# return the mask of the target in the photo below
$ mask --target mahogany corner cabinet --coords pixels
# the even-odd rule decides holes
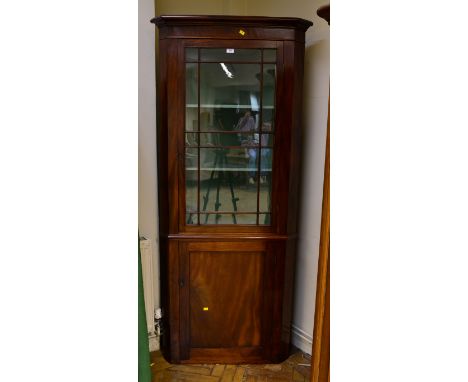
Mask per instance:
[[[290,345],[294,273],[297,232],[298,193],[301,144],[301,113],[305,32],[313,23],[299,18],[216,16],[171,16],[159,16],[151,21],[159,28],[158,96],[157,114],[158,179],[162,323],[161,348],[166,360],[175,363],[273,363],[283,361],[288,355]]]

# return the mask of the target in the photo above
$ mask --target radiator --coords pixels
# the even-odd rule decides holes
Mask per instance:
[[[143,283],[145,307],[146,313],[146,318],[148,334],[151,336],[155,335],[154,316],[155,311],[154,294],[154,277],[153,258],[152,241],[142,237],[140,240],[140,245],[142,268]]]

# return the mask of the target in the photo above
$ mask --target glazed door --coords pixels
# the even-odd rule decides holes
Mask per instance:
[[[273,193],[276,121],[276,107],[279,51],[276,42],[263,42],[263,47],[253,47],[255,43],[233,46],[234,42],[217,42],[218,47],[186,46],[178,53],[184,56],[185,74],[185,111],[183,145],[185,159],[183,165],[181,188],[181,228],[228,226],[270,227],[273,220],[272,207]]]
[[[276,254],[268,252],[266,242],[202,242],[180,243],[181,265],[183,284],[180,294],[181,298],[180,307],[184,325],[181,331],[181,358],[203,361],[203,357],[218,357],[227,356],[237,358],[241,361],[245,357],[257,356],[260,360],[271,335],[270,321],[265,318],[271,316],[275,300],[272,292],[276,289],[272,283],[274,279],[272,272]]]

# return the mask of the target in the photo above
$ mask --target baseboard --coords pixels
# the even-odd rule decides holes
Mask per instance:
[[[292,343],[293,345],[305,353],[310,355],[312,351],[312,336],[298,327],[292,324],[291,328],[292,338],[291,337]]]
[[[292,325],[292,344],[299,349],[305,353],[310,355],[312,348],[312,336],[306,332],[296,326]],[[150,352],[156,351],[160,349],[159,337],[153,335],[149,337],[149,344]]]
[[[149,348],[150,352],[156,351],[160,349],[159,337],[152,335],[153,336],[149,336]]]

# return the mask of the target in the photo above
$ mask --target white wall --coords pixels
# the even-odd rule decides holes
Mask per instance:
[[[139,99],[138,122],[139,167],[138,171],[139,183],[139,230],[141,235],[152,241],[155,280],[154,291],[155,306],[159,308],[159,265],[157,251],[158,246],[157,207],[156,150],[156,97],[155,70],[155,25],[150,23],[150,19],[155,16],[153,0],[138,0],[138,7],[138,95]]]
[[[245,14],[246,0],[199,0],[193,1],[171,0],[156,0],[156,11],[157,15],[180,14],[219,15],[241,15]]]
[[[304,121],[302,182],[301,187],[301,207],[299,219],[299,236],[296,272],[296,283],[293,322],[293,343],[310,354],[314,319],[317,269],[319,250],[324,167],[329,85],[329,39],[316,41],[306,45],[303,114]],[[317,23],[322,22],[328,26],[325,21],[317,21]]]
[[[245,0],[208,0],[190,1],[158,0],[156,6],[157,14],[216,14],[302,17],[310,20],[315,24],[306,32],[306,39],[303,117],[304,133],[304,147],[301,191],[300,228],[297,258],[294,313],[293,320],[293,343],[303,351],[310,353],[313,328],[320,228],[326,131],[327,121],[329,82],[329,25],[316,15],[316,11],[321,5],[329,4],[329,0],[257,0],[253,2]],[[155,173],[155,161],[152,169],[146,169]]]

